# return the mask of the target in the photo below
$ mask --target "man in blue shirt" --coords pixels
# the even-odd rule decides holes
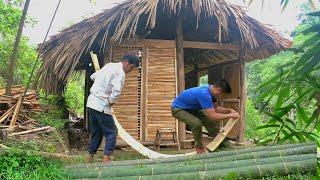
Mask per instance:
[[[232,109],[230,109],[219,107],[214,104],[214,100],[217,98],[218,99],[225,93],[231,93],[231,88],[229,84],[226,80],[222,79],[222,80],[216,82],[212,85],[207,85],[199,87],[195,87],[184,91],[173,101],[172,106],[172,114],[175,118],[191,127],[196,143],[196,149],[198,154],[205,153],[205,150],[202,143],[202,126],[204,126],[212,136],[216,135],[218,131],[216,127],[216,122],[222,120],[230,118],[238,118],[240,114]]]

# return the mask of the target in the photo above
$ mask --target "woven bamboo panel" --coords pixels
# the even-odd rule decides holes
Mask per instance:
[[[146,139],[148,141],[152,141],[155,139],[156,131],[161,128],[171,128],[176,129],[176,120],[172,117],[171,112],[171,101],[175,98],[176,94],[175,67],[175,49],[171,48],[148,48],[147,69],[146,89],[147,93],[146,104],[147,104],[146,117],[147,115],[146,130],[147,134]]]
[[[125,130],[127,130],[129,134],[133,136],[135,139],[140,140],[140,123],[141,117],[140,113],[141,79],[141,69],[136,69],[128,74],[126,74],[126,78],[124,87],[123,87],[121,95],[116,103],[113,108],[119,121]],[[130,52],[137,53],[140,49],[137,47],[112,46],[111,55],[111,62],[121,62],[124,54]]]

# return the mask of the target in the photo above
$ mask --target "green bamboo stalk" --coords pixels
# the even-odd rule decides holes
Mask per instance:
[[[85,168],[94,166],[97,167],[101,167],[101,166],[105,167],[129,165],[150,164],[160,163],[171,162],[183,161],[193,159],[199,159],[215,157],[220,157],[238,154],[253,152],[257,152],[267,150],[275,150],[292,148],[297,147],[302,147],[312,145],[316,145],[316,143],[314,142],[304,142],[306,143],[287,144],[283,145],[267,146],[262,146],[250,148],[241,149],[237,150],[225,151],[216,152],[205,154],[200,155],[184,156],[171,158],[155,159],[132,160],[125,161],[111,162],[106,165],[107,164],[101,163],[93,163],[79,164],[66,166],[66,169],[73,168]]]
[[[142,163],[138,161],[134,161],[135,163],[131,163],[132,161],[128,164],[124,162],[122,166],[127,168],[132,167],[136,167],[153,166],[151,165],[160,166],[181,166],[193,164],[197,164],[205,162],[217,162],[235,160],[239,160],[270,157],[281,156],[279,155],[284,156],[290,155],[301,154],[316,153],[316,145],[314,144],[309,144],[311,145],[296,147],[288,146],[292,148],[288,148],[284,150],[277,150],[273,149],[269,150],[254,152],[256,151],[246,153],[234,154],[229,155],[225,156],[214,156],[210,157],[210,156],[202,159],[194,158],[190,158],[183,161],[162,162],[161,160],[160,162],[154,161],[144,161],[144,163]],[[100,168],[104,168],[117,167],[121,165],[119,164],[116,166],[108,166],[110,165],[103,166],[100,164],[91,164],[91,166],[81,167],[69,167],[65,169],[68,171],[78,171],[81,169],[82,171],[99,170]]]
[[[73,172],[69,173],[70,177],[75,178],[100,178],[104,177],[105,178],[127,176],[139,176],[154,175],[167,174],[188,172],[207,171],[222,169],[226,169],[238,167],[243,167],[257,165],[263,165],[284,162],[299,161],[317,159],[316,154],[304,154],[300,155],[297,155],[280,157],[276,157],[257,159],[241,160],[221,162],[205,163],[186,166],[164,167],[157,167],[135,168],[124,168],[120,167],[105,169],[101,169],[97,171]]]
[[[296,161],[275,163],[263,165],[255,165],[244,167],[239,167],[227,169],[222,169],[209,171],[187,172],[180,173],[166,174],[146,176],[131,176],[119,177],[107,178],[111,180],[113,179],[116,180],[158,180],[179,179],[187,180],[202,179],[207,179],[209,180],[222,178],[226,176],[231,174],[238,177],[247,178],[258,178],[270,176],[284,176],[289,174],[298,172],[302,173],[306,173],[306,172],[315,174],[317,165],[317,159],[309,159],[311,160]],[[81,179],[86,179],[85,177]],[[104,177],[100,179],[105,179]]]

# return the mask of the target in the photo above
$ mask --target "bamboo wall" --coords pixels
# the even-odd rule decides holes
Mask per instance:
[[[136,68],[135,70],[127,74],[126,73],[126,77],[125,84],[121,93],[121,95],[116,103],[113,108],[119,121],[124,128],[131,135],[136,139],[140,141],[140,130],[141,116],[140,112],[141,108],[141,68]],[[112,46],[111,51],[111,62],[121,62],[124,54],[130,52],[138,53],[140,47],[130,47],[130,48],[122,46]]]
[[[136,47],[121,45],[113,45],[110,49],[110,56],[111,62],[121,62],[123,54],[130,52],[137,52],[142,49],[142,62],[140,62],[140,69],[126,75],[126,79],[124,87],[118,101],[113,108],[120,123],[135,139],[143,141],[154,141],[157,130],[161,128],[171,128],[176,129],[176,121],[171,114],[171,102],[176,96],[175,60],[175,48],[162,48],[162,45],[156,47],[149,44],[142,47],[136,46]]]
[[[176,97],[175,64],[175,49],[171,48],[162,48],[150,47],[147,51],[147,68],[146,93],[147,97],[146,102],[146,114],[147,118],[146,123],[146,141],[152,141],[154,140],[157,129],[164,128],[176,128],[176,123],[175,119],[171,116],[171,104],[172,100]]]

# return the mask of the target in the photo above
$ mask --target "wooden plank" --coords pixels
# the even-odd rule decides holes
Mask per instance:
[[[15,108],[12,118],[11,122],[10,120],[10,125],[9,125],[10,127],[14,126],[18,118],[22,102],[23,98],[23,92],[20,96]]]
[[[15,104],[14,106],[13,106],[6,111],[0,118],[0,123],[1,123],[7,119],[13,112],[16,106]]]

